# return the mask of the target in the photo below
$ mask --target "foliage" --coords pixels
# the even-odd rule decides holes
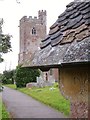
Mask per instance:
[[[12,71],[4,71],[3,73],[2,80],[2,84],[13,84],[14,82],[14,74],[15,70],[10,70]]]
[[[40,75],[40,71],[35,69],[34,71],[34,69],[26,68],[25,68],[20,65],[18,66],[17,66],[15,74],[15,79],[17,87],[25,87],[27,83],[32,82],[36,82],[36,77],[39,77]]]
[[[2,76],[3,76],[0,72],[0,82],[1,84]]]
[[[0,120],[2,119],[2,100],[0,96]]]
[[[9,113],[6,109],[5,105],[3,103],[2,108],[2,120],[6,118],[6,119],[10,118],[10,114]]]
[[[54,87],[59,87],[58,83],[57,81],[54,85]]]
[[[24,93],[40,101],[45,104],[50,106],[58,110],[59,111],[64,113],[64,115],[69,116],[70,112],[70,101],[65,99],[61,94],[58,88],[56,87],[58,86],[54,87],[56,85],[52,86],[52,87],[56,88],[54,90],[50,90],[51,87],[38,88],[34,87],[32,89],[26,88],[19,88],[16,90],[20,90],[19,91]],[[16,89],[16,87],[15,85],[5,85],[13,89]]]
[[[2,119],[2,120],[6,118],[6,119],[10,117],[10,116],[7,110],[6,109],[5,105],[3,104],[1,98],[0,99],[0,120]]]
[[[10,51],[11,51],[11,44],[10,40],[11,36],[8,34],[4,35],[6,34],[2,34],[2,28],[3,20],[0,20],[0,62],[3,62],[2,54],[4,54]]]
[[[9,114],[6,110],[5,105],[3,104],[1,96],[0,97],[0,120],[3,120],[5,118],[9,118]]]

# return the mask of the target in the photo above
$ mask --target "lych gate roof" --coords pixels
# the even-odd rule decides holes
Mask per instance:
[[[86,62],[90,61],[89,57],[90,39],[90,2],[72,2],[66,6],[66,10],[60,15],[59,15],[57,20],[56,21],[50,28],[49,34],[47,36],[44,40],[42,40],[41,46],[41,50],[39,50],[33,57],[32,55],[32,59],[30,59],[26,60],[23,66],[39,66],[56,65],[60,65],[66,63],[70,63],[75,62],[73,63],[82,62]]]

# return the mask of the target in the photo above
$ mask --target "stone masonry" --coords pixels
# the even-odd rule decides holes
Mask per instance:
[[[47,32],[47,13],[45,9],[45,11],[43,10],[39,10],[38,13],[38,19],[35,15],[33,19],[32,16],[26,17],[28,16],[23,16],[20,20],[20,45],[19,57],[17,58],[19,58],[18,63],[21,64],[26,64],[24,63],[32,61],[32,59],[34,55],[40,48],[41,44],[40,44],[43,39],[45,39]],[[50,77],[51,76],[57,81],[58,79],[58,72],[55,68],[52,72],[52,75],[51,75],[50,74],[50,72],[46,72],[48,73],[48,79],[51,80],[49,79]],[[45,74],[41,72],[41,73],[43,77],[43,79],[45,79],[44,75]]]
[[[27,60],[28,58],[30,61],[31,56],[34,55],[35,52],[39,49],[40,49],[40,44],[41,40],[45,38],[46,34],[46,18],[47,14],[46,11],[41,10],[41,12],[39,9],[38,14],[38,18],[36,17],[32,18],[32,16],[26,17],[28,16],[23,16],[20,21],[20,27],[19,25],[20,29],[20,45],[19,60],[19,64],[21,64]]]

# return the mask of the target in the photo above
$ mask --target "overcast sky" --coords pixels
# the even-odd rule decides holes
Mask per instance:
[[[5,34],[9,34],[13,36],[12,40],[11,38],[12,48],[13,52],[9,53],[5,55],[4,56],[5,62],[1,63],[0,64],[0,72],[1,72],[6,69],[6,70],[10,69],[14,69],[17,66],[18,62],[19,45],[19,21],[24,15],[29,16],[38,16],[38,11],[41,10],[46,10],[47,12],[47,31],[49,31],[49,27],[56,21],[58,17],[65,9],[67,4],[71,2],[72,1],[74,0],[19,0],[17,1],[21,3],[19,4],[17,4],[16,0],[0,0],[0,18],[3,18],[4,20],[3,31]]]

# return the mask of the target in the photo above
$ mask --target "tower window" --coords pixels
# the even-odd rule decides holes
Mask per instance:
[[[36,30],[33,26],[32,30],[32,34],[35,35],[36,34]]]

